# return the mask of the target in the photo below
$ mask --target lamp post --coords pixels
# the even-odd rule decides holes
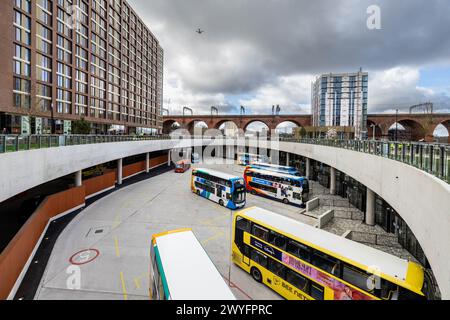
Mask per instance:
[[[375,132],[376,128],[376,124],[372,124],[370,125],[373,131],[373,139],[375,142],[376,138],[376,130]]]
[[[397,141],[398,137],[398,111],[400,110],[396,109],[396,121],[395,136],[395,141]]]
[[[52,135],[55,134],[56,128],[55,129],[56,124],[55,126],[54,112],[54,108],[53,101],[50,105],[51,113],[51,133]]]

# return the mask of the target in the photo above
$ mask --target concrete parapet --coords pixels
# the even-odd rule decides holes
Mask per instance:
[[[306,211],[309,212],[319,207],[320,203],[320,199],[317,197],[313,199],[308,201],[306,204]]]

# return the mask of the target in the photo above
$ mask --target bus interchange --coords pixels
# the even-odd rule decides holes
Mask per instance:
[[[56,244],[35,299],[63,298],[70,299],[82,297],[101,299],[122,297],[126,299],[229,299],[370,300],[426,299],[426,279],[419,265],[313,227],[310,217],[298,215],[300,205],[290,200],[286,202],[273,196],[252,192],[248,172],[261,174],[254,178],[278,184],[277,189],[288,183],[293,196],[296,186],[301,199],[307,201],[310,188],[307,180],[283,168],[272,168],[272,172],[261,167],[261,162],[245,166],[233,165],[196,165],[182,173],[168,172],[122,189],[108,196],[108,203],[101,200],[94,206],[86,208],[73,225],[65,230]],[[99,251],[98,257],[83,268],[81,291],[63,290],[66,280],[65,266],[68,257],[84,248],[94,248]],[[101,227],[109,231],[101,239],[85,237]],[[200,284],[204,281],[218,287],[216,296]],[[171,236],[181,245],[167,246],[163,239]],[[198,284],[184,283],[195,271]],[[107,214],[104,208],[109,208],[113,214]],[[264,180],[274,176],[277,181]],[[200,269],[196,263],[202,261]],[[106,268],[112,272],[102,272]]]

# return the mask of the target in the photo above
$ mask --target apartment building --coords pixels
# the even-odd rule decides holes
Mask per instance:
[[[163,73],[163,50],[156,38],[127,2],[123,0],[1,0],[0,5],[0,71],[0,130],[15,134],[29,134],[72,133],[73,122],[83,118],[91,123],[91,133],[106,133],[112,130],[127,133],[159,133],[162,129]]]

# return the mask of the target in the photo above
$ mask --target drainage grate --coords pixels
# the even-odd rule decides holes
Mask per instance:
[[[89,229],[88,234],[87,232],[86,237],[92,237],[101,235],[107,233],[109,229],[109,227],[108,227],[102,226],[104,227],[97,227]]]

